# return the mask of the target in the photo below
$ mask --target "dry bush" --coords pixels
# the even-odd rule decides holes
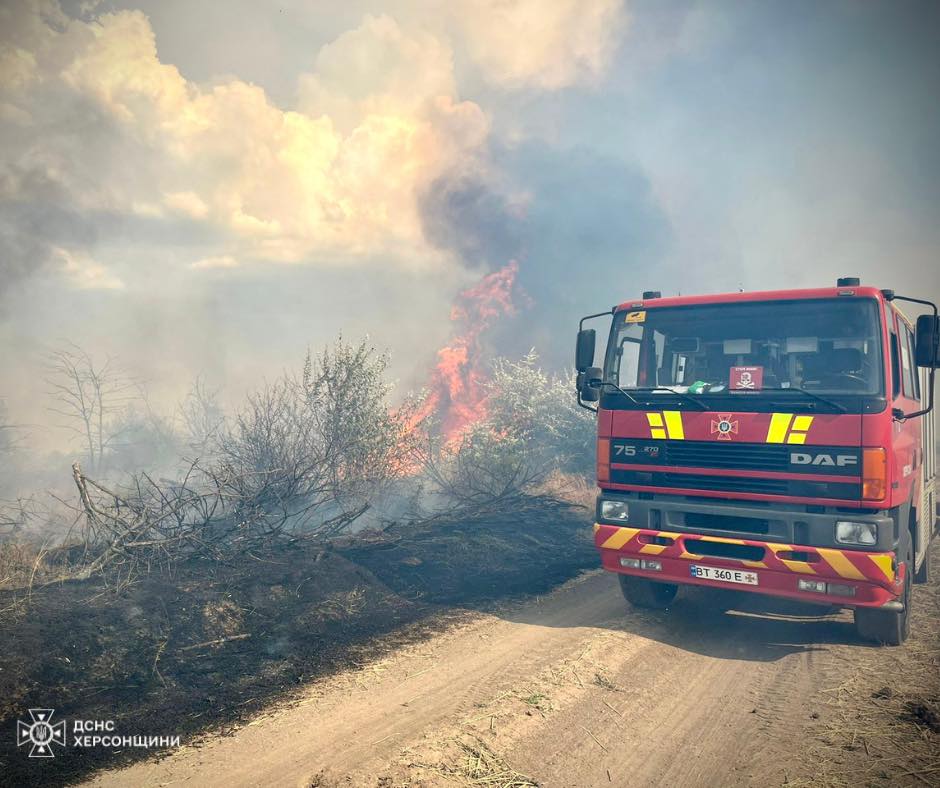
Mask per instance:
[[[272,546],[275,542],[303,538],[325,538],[341,533],[367,511],[375,499],[412,461],[411,411],[407,407],[391,410],[386,403],[389,387],[384,378],[387,359],[363,343],[352,346],[341,341],[315,358],[308,355],[300,376],[286,375],[250,398],[219,436],[208,461],[191,460],[186,472],[176,481],[156,480],[146,473],[135,474],[130,483],[112,487],[86,476],[76,462],[72,473],[79,495],[87,557],[80,574],[109,573],[120,585],[142,572],[194,555],[220,559]]]
[[[586,475],[593,462],[595,429],[592,415],[578,408],[570,386],[562,377],[547,374],[538,367],[536,354],[531,352],[518,361],[502,358],[495,360],[492,377],[485,385],[487,418],[468,428],[455,443],[429,437],[422,454],[422,466],[436,496],[446,501],[449,515],[516,510],[527,505],[543,506],[553,501],[586,504],[593,498],[593,487],[587,490]]]
[[[182,410],[191,448],[200,448],[201,458],[190,461],[170,480],[139,471],[120,484],[86,474],[77,462],[72,467],[78,499],[69,512],[56,514],[60,523],[77,521],[79,540],[54,552],[53,561],[80,577],[102,574],[119,588],[142,573],[192,557],[225,560],[297,539],[328,539],[343,533],[368,512],[370,521],[383,522],[382,515],[369,510],[395,508],[398,516],[414,519],[473,517],[580,502],[583,490],[572,483],[585,457],[591,458],[592,421],[574,407],[568,385],[538,369],[534,353],[517,362],[497,360],[487,391],[488,418],[468,429],[456,443],[439,440],[418,418],[421,402],[413,398],[393,409],[388,404],[390,388],[385,376],[387,358],[364,343],[348,344],[340,340],[317,356],[308,355],[299,374],[287,374],[249,397],[243,407],[225,420],[215,398],[198,381]],[[89,455],[98,463],[109,448],[99,428]],[[431,492],[433,516],[411,503]]]

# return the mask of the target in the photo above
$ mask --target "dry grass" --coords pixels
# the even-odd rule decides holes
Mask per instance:
[[[584,475],[568,473],[555,470],[546,477],[535,490],[536,494],[549,498],[568,502],[575,506],[580,506],[593,511],[597,494],[597,487],[593,480]]]
[[[531,778],[514,770],[484,742],[475,736],[466,735],[446,741],[444,757],[439,764],[411,763],[411,767],[431,772],[459,783],[472,786],[488,786],[492,788],[538,788],[538,783]]]
[[[915,588],[911,639],[902,648],[871,648],[863,654],[846,655],[843,681],[823,692],[824,712],[809,731],[809,764],[815,772],[809,781],[790,781],[788,785],[817,785],[846,788],[862,785],[917,785],[940,786],[940,640],[937,629],[940,618],[940,589],[936,582]],[[940,555],[935,545],[932,568],[935,575],[940,569]]]
[[[22,587],[27,583],[39,551],[36,545],[27,542],[15,541],[0,542],[0,588]]]

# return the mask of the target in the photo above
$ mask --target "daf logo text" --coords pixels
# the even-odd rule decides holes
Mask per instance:
[[[834,467],[844,467],[857,466],[858,460],[857,456],[843,454],[835,455],[820,453],[814,455],[806,453],[792,452],[790,456],[790,463],[793,465],[804,465]]]

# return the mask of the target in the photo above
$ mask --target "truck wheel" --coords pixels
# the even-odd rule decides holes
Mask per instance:
[[[628,575],[620,574],[618,576],[622,592],[626,600],[637,608],[664,609],[668,607],[676,597],[678,586],[674,584],[660,583]]]
[[[913,556],[910,536],[908,536],[904,549],[905,579],[901,601],[904,607],[903,612],[896,612],[870,608],[856,608],[854,612],[855,625],[860,636],[865,639],[893,646],[901,645],[907,639],[910,629],[910,619],[911,591],[913,583]]]

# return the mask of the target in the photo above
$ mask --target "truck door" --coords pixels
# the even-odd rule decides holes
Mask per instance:
[[[918,519],[914,548],[915,552],[915,565],[919,567],[925,556],[930,534],[924,527],[923,484],[924,453],[923,436],[925,417],[921,416],[895,425],[893,458],[895,464],[893,478],[898,485],[896,500],[900,503],[908,501],[917,509]],[[914,349],[913,332],[905,319],[895,311],[893,333],[891,338],[893,362],[897,364],[900,380],[900,385],[893,406],[905,412],[921,410],[921,396],[920,376],[914,362]]]

